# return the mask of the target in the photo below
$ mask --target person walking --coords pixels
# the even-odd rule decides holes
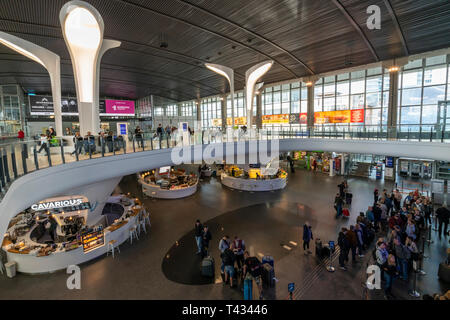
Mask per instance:
[[[442,234],[442,230],[444,234],[444,237],[447,237],[447,232],[449,221],[450,216],[450,212],[447,207],[448,206],[444,205],[442,206],[436,210],[436,218],[439,225],[438,231],[439,237],[440,240],[441,238]]]
[[[200,220],[197,219],[194,228],[194,234],[197,246],[197,250],[196,254],[200,254],[202,251],[202,238],[203,226],[200,221]]]
[[[305,222],[304,226],[303,227],[303,245],[304,253],[305,255],[313,253],[310,251],[309,242],[314,239],[313,238],[312,229],[311,225],[309,225],[309,222]]]
[[[138,147],[143,148],[143,144],[142,129],[141,131],[140,126],[137,126],[135,129],[135,138],[138,143]]]
[[[45,134],[41,134],[40,136],[40,140],[41,144],[39,150],[36,152],[40,153],[42,150],[43,148],[46,152],[47,156],[49,155],[48,138]]]
[[[74,151],[70,154],[72,155],[77,154],[81,154],[83,147],[83,136],[82,138],[79,132],[76,132],[73,138],[74,147]]]

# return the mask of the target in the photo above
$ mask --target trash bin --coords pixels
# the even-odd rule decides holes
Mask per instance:
[[[16,273],[16,269],[17,263],[13,261],[9,262],[4,265],[6,269],[6,273],[9,278],[11,278],[15,277]]]

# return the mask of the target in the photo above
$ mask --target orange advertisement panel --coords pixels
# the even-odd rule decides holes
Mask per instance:
[[[235,125],[245,125],[247,121],[246,118],[247,117],[238,117],[234,119]],[[218,118],[220,119],[212,119],[212,125],[215,127],[221,127],[222,125],[222,119]],[[232,118],[227,118],[227,125],[230,126],[232,125]]]
[[[278,114],[274,115],[263,115],[262,118],[262,123],[265,124],[272,124],[289,123],[289,114]]]
[[[363,123],[364,121],[364,109],[358,109],[354,110],[351,110],[351,123]]]
[[[358,109],[354,110],[340,110],[336,111],[314,112],[314,124],[322,124],[345,123],[360,123],[364,122],[364,109]],[[306,113],[300,113],[300,124],[306,124],[307,117]]]

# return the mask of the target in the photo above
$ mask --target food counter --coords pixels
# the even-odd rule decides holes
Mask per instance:
[[[282,189],[286,187],[287,181],[287,173],[283,170],[279,170],[275,175],[263,175],[261,170],[252,168],[247,172],[235,166],[231,166],[221,173],[221,181],[223,185],[234,189],[246,191],[269,191]]]
[[[35,229],[39,227],[39,222],[32,225],[29,230],[17,237],[15,244],[11,241],[10,236],[5,237],[2,246],[2,250],[6,251],[8,261],[15,261],[17,264],[17,271],[22,273],[35,274],[52,272],[66,268],[70,265],[78,265],[96,258],[106,253],[109,241],[116,240],[115,246],[122,244],[129,238],[129,229],[136,224],[142,207],[137,205],[134,199],[129,199],[124,196],[120,196],[127,199],[128,206],[121,204],[124,208],[123,215],[111,225],[105,228],[101,225],[94,226],[87,228],[84,232],[80,232],[73,240],[65,242],[46,243],[36,242],[31,236],[35,234]],[[8,234],[12,234],[16,231],[18,224],[13,224],[8,230]]]
[[[198,182],[198,178],[195,174],[186,175],[184,171],[180,170],[170,172],[166,174],[155,174],[154,170],[151,172],[147,172],[138,174],[138,180],[142,187],[143,193],[148,196],[153,198],[168,199],[175,199],[187,197],[193,194],[197,191]]]

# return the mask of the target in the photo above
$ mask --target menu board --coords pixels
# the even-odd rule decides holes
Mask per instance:
[[[82,237],[82,242],[84,253],[86,253],[100,247],[104,245],[104,234],[103,230],[99,230],[101,231],[94,231],[82,234],[81,239]]]

